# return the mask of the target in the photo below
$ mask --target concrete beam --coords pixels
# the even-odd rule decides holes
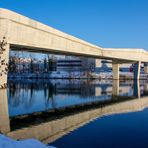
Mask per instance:
[[[134,79],[136,80],[140,79],[140,71],[141,65],[141,61],[138,62],[134,64]]]
[[[113,79],[115,80],[119,80],[119,64],[114,64],[114,62],[112,66],[113,74]]]

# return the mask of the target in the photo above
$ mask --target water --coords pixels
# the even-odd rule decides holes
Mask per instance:
[[[115,81],[107,80],[109,81],[89,80],[62,80],[58,79],[52,80],[15,80],[9,80],[7,90],[0,90],[0,96],[3,96],[0,102],[0,104],[3,104],[0,109],[0,113],[1,121],[0,126],[3,133],[15,139],[20,139],[35,138],[45,143],[61,148],[67,148],[84,147],[89,148],[91,147],[96,148],[100,147],[105,148],[111,147],[115,148],[122,147],[130,148],[135,147],[148,147],[148,127],[147,129],[148,121],[148,83],[145,81]]]
[[[67,147],[74,148],[110,148],[140,148],[147,148],[148,146],[148,139],[147,141],[148,133],[148,127],[147,129],[148,121],[148,109],[143,110],[145,111],[115,115],[108,116],[106,117],[96,119],[98,120],[93,121],[86,125],[74,131],[67,135],[52,143],[51,145],[53,145],[60,148],[69,148]]]
[[[12,116],[20,115],[25,114],[29,114],[35,112],[64,107],[73,105],[86,103],[94,101],[104,101],[111,100],[112,98],[112,81],[102,81],[74,80],[37,80],[39,81],[33,80],[10,80],[9,83],[8,93],[9,115]],[[121,86],[119,92],[120,92],[119,96],[133,96],[133,83],[132,81],[129,81],[125,82],[121,82],[120,85]]]

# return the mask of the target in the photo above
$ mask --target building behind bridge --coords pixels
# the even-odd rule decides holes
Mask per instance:
[[[11,51],[13,53],[10,53],[10,59],[9,64],[10,72],[23,73],[37,72],[41,72],[43,73],[55,71],[60,72],[91,72],[95,73],[106,72],[111,72],[112,70],[112,61],[108,60],[98,59],[82,57],[71,56],[59,55],[48,55],[42,54],[35,56],[34,57],[34,53],[30,53],[33,55],[27,54],[29,55],[28,57],[26,53]],[[132,64],[122,64],[120,70],[120,71],[127,72],[132,72]]]

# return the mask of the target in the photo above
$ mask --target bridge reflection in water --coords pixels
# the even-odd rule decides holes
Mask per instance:
[[[13,83],[12,79],[9,83],[9,87],[8,90],[4,89],[0,89],[0,106],[0,131],[6,135],[15,139],[20,139],[35,138],[44,142],[44,143],[48,143],[52,142],[66,134],[101,116],[121,113],[138,111],[142,110],[148,106],[148,97],[146,96],[148,91],[148,85],[144,83],[138,81],[134,81],[120,82],[117,79],[112,82],[88,81],[78,81],[79,84],[75,85],[75,82],[68,81],[68,82],[60,84],[60,82],[55,81],[56,83],[52,82],[40,83],[40,86],[34,83],[20,82]],[[22,89],[26,90],[27,93],[30,92],[30,97],[26,96],[22,99],[28,99],[31,104],[35,103],[30,100],[35,99],[33,94],[43,89],[45,95],[48,99],[51,98],[53,99],[50,108],[49,105],[46,109],[42,110],[39,109],[29,113],[27,112],[16,114],[11,113],[10,109],[12,106],[21,109],[19,105],[23,103],[21,99],[20,103],[19,100],[11,100],[17,97],[17,95],[20,100],[21,96],[18,92],[22,93]],[[58,105],[58,101],[54,104],[54,100],[58,94],[66,95],[67,93],[72,95],[68,95],[69,101],[74,94],[81,96],[79,99],[90,98],[90,99],[86,101],[78,102],[73,102],[70,104],[65,103],[65,105]],[[102,99],[101,96],[107,96],[107,99]],[[7,91],[9,97],[7,99]],[[78,86],[75,89],[74,86]],[[50,92],[47,92],[49,88]],[[26,106],[26,110],[29,108]],[[94,95],[96,97],[94,100]],[[91,99],[92,95],[93,99]],[[43,100],[43,98],[40,99]]]

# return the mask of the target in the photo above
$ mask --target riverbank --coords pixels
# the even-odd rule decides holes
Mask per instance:
[[[18,141],[12,139],[5,136],[1,134],[0,135],[0,148],[56,148],[52,146],[47,146],[42,143],[39,141],[34,139],[30,139]]]
[[[9,74],[8,73],[8,78],[11,79],[100,79],[98,80],[105,79],[113,79],[113,75],[112,72],[107,72],[93,73],[89,73],[85,74],[80,72],[74,73],[75,72],[71,73],[61,73],[63,72],[59,73],[55,72],[53,73],[25,73],[15,74],[17,73]],[[131,72],[120,72],[120,79],[122,80],[127,79],[131,80],[134,79],[134,74]],[[148,74],[141,73],[140,75],[140,79],[148,79]]]

